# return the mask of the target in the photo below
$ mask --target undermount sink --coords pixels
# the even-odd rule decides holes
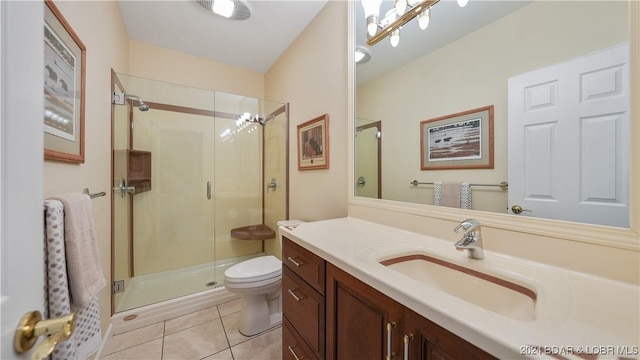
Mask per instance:
[[[397,272],[416,280],[434,287],[458,298],[488,310],[520,321],[530,321],[535,320],[535,310],[537,298],[536,292],[528,288],[510,281],[467,268],[423,254],[415,254],[380,261],[380,263]]]

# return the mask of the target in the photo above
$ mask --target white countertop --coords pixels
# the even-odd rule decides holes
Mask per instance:
[[[501,359],[519,358],[528,355],[537,358],[560,356],[569,359],[581,359],[585,353],[599,355],[597,359],[614,359],[618,357],[638,358],[640,342],[640,287],[487,251],[483,260],[469,259],[466,252],[456,251],[452,242],[358,219],[349,217],[301,224],[295,228],[280,228],[281,234],[318,255],[351,275],[457,335]],[[397,272],[378,263],[382,260],[415,253],[421,253],[474,270],[508,280],[534,290],[537,296],[534,319],[530,321],[518,320],[492,312]]]

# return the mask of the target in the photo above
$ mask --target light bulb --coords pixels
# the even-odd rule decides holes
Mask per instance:
[[[213,4],[212,5],[212,11],[217,14],[224,17],[229,18],[232,16],[234,10],[235,4],[233,0],[214,0]]]
[[[399,45],[400,37],[400,29],[397,29],[393,31],[390,37],[390,42],[392,47],[397,47],[398,43]]]
[[[419,27],[421,30],[425,30],[428,26],[430,21],[430,8],[427,8],[425,11],[418,15],[418,23]]]
[[[369,36],[374,36],[376,33],[378,28],[377,21],[377,17],[373,16],[367,18],[367,32]]]
[[[372,15],[377,17],[379,14],[379,8],[382,0],[362,0],[361,3],[363,7],[365,15],[365,19]]]
[[[394,3],[394,7],[398,16],[402,16],[405,13],[407,5],[407,0],[395,0]]]
[[[363,7],[365,15],[367,26],[367,31],[369,36],[373,36],[377,32],[377,28],[378,28],[377,24],[379,13],[379,8],[382,0],[362,0],[361,3]]]
[[[468,4],[469,0],[457,0],[457,5],[458,3],[459,7],[464,7]]]

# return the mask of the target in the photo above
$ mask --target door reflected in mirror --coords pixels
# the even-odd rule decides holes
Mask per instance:
[[[355,135],[356,157],[355,165],[356,177],[356,196],[375,198],[381,198],[382,190],[380,181],[381,177],[381,154],[382,136],[381,121],[371,121],[363,119],[356,119],[357,126]]]
[[[472,0],[465,8],[458,8],[455,2],[441,1],[432,7],[429,27],[424,31],[411,21],[402,27],[399,45],[394,48],[386,39],[369,48],[371,58],[366,64],[356,65],[355,119],[375,119],[383,124],[385,145],[381,150],[379,187],[382,199],[434,205],[433,183],[510,184],[506,192],[498,186],[471,186],[472,209],[522,216],[529,216],[629,228],[629,79],[628,51],[618,57],[604,56],[608,61],[585,67],[575,66],[578,62],[627,47],[629,40],[629,3],[623,1],[493,1]],[[494,169],[421,170],[420,121],[490,105],[494,105]],[[355,130],[355,196],[377,197],[362,191],[358,184],[360,165],[368,161],[358,143],[361,131]],[[362,6],[357,4],[354,11],[355,45],[366,46],[366,27]],[[392,1],[383,1],[379,12],[383,14],[394,5]],[[528,75],[533,81],[516,84],[509,82]],[[607,207],[608,220],[594,210]],[[511,209],[517,205],[523,210],[516,215]],[[426,184],[412,185],[413,180]]]

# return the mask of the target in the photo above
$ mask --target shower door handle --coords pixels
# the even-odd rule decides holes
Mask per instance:
[[[207,199],[209,199],[210,200],[212,196],[212,186],[211,181],[208,181],[206,187],[207,195]]]

